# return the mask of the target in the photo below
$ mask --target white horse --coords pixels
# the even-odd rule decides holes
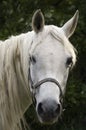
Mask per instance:
[[[0,130],[20,130],[21,126],[20,119],[22,119],[23,115],[29,106],[34,102],[38,118],[41,123],[46,123],[51,124],[57,121],[62,111],[62,102],[63,96],[65,92],[65,88],[70,68],[74,66],[76,61],[76,57],[75,50],[71,43],[70,43],[68,38],[72,35],[76,27],[78,19],[78,11],[76,11],[75,15],[62,27],[57,27],[53,25],[45,26],[44,23],[44,17],[41,11],[37,10],[34,15],[32,21],[32,23],[33,31],[17,36],[13,36],[10,38],[4,41],[0,41]]]

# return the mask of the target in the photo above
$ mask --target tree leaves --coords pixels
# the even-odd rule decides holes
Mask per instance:
[[[84,124],[86,124],[86,117],[85,119],[86,113],[86,102],[85,104],[86,98],[86,10],[86,0],[80,0],[82,1],[76,0],[14,0],[16,1],[10,0],[1,0],[0,3],[0,39],[5,39],[11,35],[15,35],[20,34],[23,32],[27,32],[27,31],[31,30],[31,22],[32,16],[34,12],[35,11],[40,8],[44,14],[45,16],[45,23],[48,24],[54,24],[60,26],[62,26],[67,20],[71,18],[77,9],[79,9],[80,15],[78,25],[74,35],[73,36],[70,40],[74,45],[78,52],[77,61],[77,63],[75,67],[71,73],[68,81],[66,95],[64,103],[65,104],[64,106],[66,109],[63,114],[61,119],[60,120],[55,126],[49,127],[42,126],[37,123],[37,119],[35,118],[34,122],[32,121],[34,118],[34,114],[28,115],[28,113],[35,111],[31,107],[26,114],[30,117],[27,118],[27,123],[29,120],[31,124],[31,121],[33,125],[30,127],[34,130],[35,129],[40,129],[45,130],[45,128],[49,130],[57,130],[57,128],[60,130],[81,130],[85,130]]]

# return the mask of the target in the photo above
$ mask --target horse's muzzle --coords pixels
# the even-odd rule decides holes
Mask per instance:
[[[59,115],[60,117],[61,111],[61,104],[59,104],[55,101],[50,99],[43,101],[38,104],[38,108],[37,108],[39,120],[43,123],[50,124],[55,123],[58,119]]]

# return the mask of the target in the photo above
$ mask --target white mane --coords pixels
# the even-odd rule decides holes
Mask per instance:
[[[20,118],[22,119],[24,113],[31,103],[31,98],[29,89],[28,78],[29,59],[29,54],[32,54],[33,51],[37,45],[41,44],[41,41],[45,38],[46,38],[49,33],[55,37],[58,41],[59,39],[64,46],[64,47],[68,49],[68,51],[72,54],[73,58],[73,62],[75,65],[76,58],[75,51],[74,53],[74,48],[71,44],[66,37],[63,32],[60,31],[60,29],[54,26],[45,26],[44,30],[38,34],[34,33],[33,31],[25,34],[22,34],[18,36],[13,36],[7,40],[3,42],[2,40],[0,43],[0,130],[20,130],[21,128],[20,122]]]
[[[31,35],[32,37],[31,33],[26,33],[28,34],[23,34],[19,36],[13,36],[7,40],[3,42],[1,40],[0,47],[0,130],[16,130],[21,128],[20,121],[20,117],[21,119],[25,111],[29,105],[30,104],[31,104],[30,94],[27,75],[28,75],[28,63],[29,55],[26,55],[27,52],[30,46],[30,43],[28,43],[27,42],[27,38],[29,42],[32,38]],[[26,42],[27,44],[26,46]]]

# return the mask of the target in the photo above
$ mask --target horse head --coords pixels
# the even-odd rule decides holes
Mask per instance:
[[[32,27],[34,32],[33,45],[30,56],[29,78],[30,80],[30,87],[32,94],[32,96],[35,101],[36,113],[37,111],[38,118],[41,123],[46,123],[51,124],[56,122],[60,116],[62,112],[62,105],[63,97],[65,93],[66,84],[69,72],[70,69],[75,65],[76,59],[75,49],[71,43],[69,41],[70,36],[74,33],[77,24],[78,18],[78,11],[76,11],[76,12],[72,18],[61,27],[59,27],[52,25],[45,25],[44,18],[43,14],[42,14],[41,10],[37,10],[33,16],[32,21]]]

